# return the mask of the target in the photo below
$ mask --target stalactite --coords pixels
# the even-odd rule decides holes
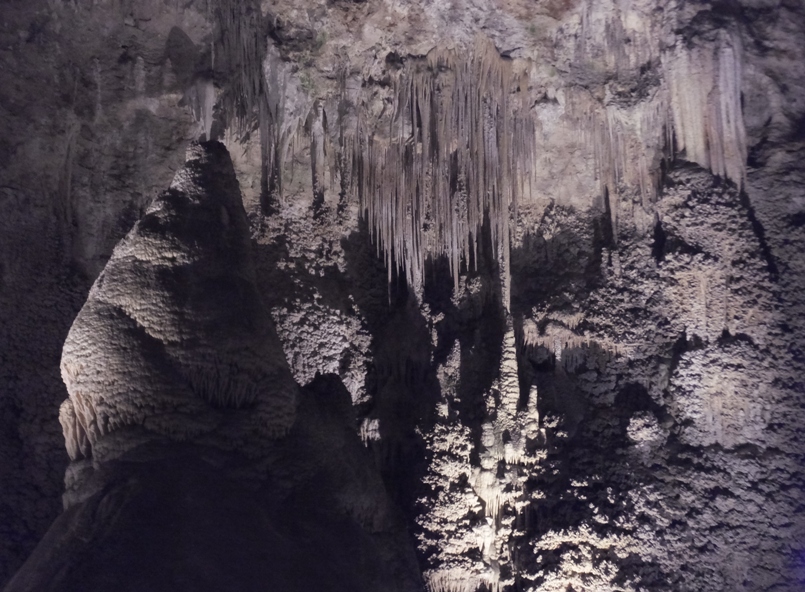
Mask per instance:
[[[268,192],[279,198],[282,194],[282,170],[286,163],[292,141],[304,127],[312,103],[300,87],[299,81],[292,79],[289,64],[282,61],[273,45],[267,44],[259,3],[254,1],[216,0],[214,12],[217,25],[218,49],[216,56],[219,70],[228,73],[230,78],[219,100],[228,123],[232,125],[239,136],[246,136],[259,129],[265,180]]]
[[[214,85],[211,79],[204,77],[198,77],[187,92],[186,97],[189,104],[195,121],[199,122],[201,130],[204,134],[205,140],[212,140],[211,133],[213,121],[213,110],[216,99],[216,95]]]
[[[220,360],[214,358],[205,365],[195,364],[187,368],[182,368],[185,379],[189,382],[194,393],[216,407],[237,409],[253,405],[260,395],[260,380],[250,372],[233,363],[227,364]]]
[[[500,591],[499,578],[491,572],[482,574],[468,574],[464,569],[458,568],[453,569],[433,570],[424,574],[426,585],[428,592],[475,592],[480,589],[484,589],[494,592]]]
[[[701,44],[689,49],[679,43],[677,49],[664,57],[663,64],[667,75],[677,151],[685,151],[686,159],[710,169],[714,174],[728,178],[741,187],[745,180],[745,165],[747,153],[746,138],[740,96],[742,69],[739,44],[736,38],[721,30],[716,41]]]
[[[532,171],[535,131],[527,99],[527,76],[501,57],[489,41],[479,41],[466,57],[453,50],[434,50],[424,59],[411,66],[397,83],[395,109],[389,123],[388,136],[379,141],[371,129],[360,140],[355,182],[363,209],[388,264],[396,266],[411,285],[418,286],[423,281],[425,259],[434,256],[446,256],[456,287],[462,264],[477,260],[478,242],[485,215],[490,219],[494,256],[501,256],[505,287],[509,246],[509,219]]]
[[[61,405],[59,411],[59,420],[62,427],[65,444],[69,458],[73,461],[91,457],[92,453],[92,449],[90,441],[84,428],[77,414],[72,401],[68,398]]]
[[[215,55],[219,70],[227,72],[231,75],[227,89],[221,99],[225,112],[231,116],[239,131],[245,133],[251,128],[259,113],[260,102],[265,94],[265,79],[263,73],[263,65],[265,54],[265,41],[262,23],[262,14],[258,3],[250,1],[242,2],[235,0],[217,0],[214,4],[214,12],[217,25],[217,43],[219,50]]]
[[[686,159],[736,183],[740,187],[744,184],[747,149],[740,99],[741,63],[739,42],[732,35],[722,30],[715,40],[696,40],[692,47],[682,40],[661,55],[658,63],[648,62],[651,67],[659,67],[662,77],[649,89],[646,97],[636,103],[622,103],[611,96],[603,102],[586,90],[570,89],[566,96],[566,114],[593,151],[601,194],[609,196],[613,228],[617,230],[623,191],[635,191],[645,206],[656,198],[660,180],[659,159],[671,155],[674,150]],[[622,56],[612,65],[618,69],[633,68],[635,61]],[[636,52],[648,59],[654,59],[653,53],[644,50]]]
[[[370,441],[376,441],[380,440],[380,428],[379,419],[364,418],[359,429],[359,434],[362,441],[365,446],[368,446]]]
[[[615,342],[599,337],[591,337],[577,334],[573,322],[575,315],[569,315],[567,319],[559,322],[551,319],[541,331],[535,322],[529,320],[524,323],[522,339],[524,347],[528,350],[543,348],[554,353],[558,362],[568,371],[573,371],[579,364],[591,358],[599,360],[599,366],[603,366],[610,358],[631,355],[632,349],[628,344]]]

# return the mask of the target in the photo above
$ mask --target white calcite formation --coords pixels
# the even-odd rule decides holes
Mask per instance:
[[[184,167],[178,171],[170,188],[154,200],[144,216],[117,246],[70,330],[62,353],[61,371],[70,396],[59,411],[68,453],[73,460],[90,457],[103,438],[123,428],[135,426],[153,434],[179,440],[220,440],[224,446],[234,447],[251,438],[272,438],[284,435],[293,423],[296,389],[273,325],[257,291],[246,219],[232,165],[225,148],[219,143],[192,144]]]
[[[487,220],[495,254],[499,261],[504,302],[510,290],[509,251],[519,209],[553,200],[586,206],[606,200],[617,238],[618,221],[646,226],[661,183],[661,162],[678,154],[741,186],[745,180],[746,136],[740,107],[742,70],[741,41],[729,28],[683,37],[673,31],[674,20],[652,16],[649,2],[611,2],[582,4],[565,23],[555,24],[555,44],[564,51],[556,66],[567,69],[564,84],[540,62],[540,58],[521,49],[501,55],[501,48],[481,33],[459,43],[435,43],[430,51],[386,64],[383,80],[360,86],[346,63],[330,64],[331,55],[321,59],[340,74],[338,85],[312,68],[294,73],[271,46],[268,53],[229,37],[241,29],[222,25],[229,44],[252,61],[263,61],[264,79],[250,80],[243,94],[259,122],[269,187],[282,200],[300,152],[308,151],[313,192],[340,194],[357,202],[384,257],[390,278],[395,269],[418,291],[423,287],[426,260],[446,256],[456,289],[460,270],[476,266],[482,226]],[[568,166],[588,168],[589,182],[585,184],[567,174]],[[564,148],[566,162],[557,162],[557,149],[567,143],[569,134],[581,142]]]
[[[369,362],[368,352],[371,338],[356,315],[343,314],[340,310],[321,305],[320,298],[313,303],[297,304],[297,310],[282,308],[271,312],[277,322],[277,330],[284,347],[290,368],[296,381],[301,385],[309,384],[318,374],[332,373],[339,376],[356,404],[367,402],[368,398],[365,387],[366,367]]]
[[[66,334],[98,273],[112,254],[66,342],[63,371],[70,398],[60,412],[71,458],[70,475],[146,440],[176,446],[176,439],[228,448],[293,449],[265,489],[283,513],[296,502],[282,480],[303,479],[304,512],[334,499],[374,528],[373,498],[350,475],[378,467],[417,545],[419,584],[432,592],[800,590],[804,581],[805,481],[802,470],[805,294],[805,7],[799,0],[365,0],[204,0],[178,4],[147,0],[132,3],[6,3],[0,42],[0,335],[0,458],[0,557],[0,580],[18,566],[59,509],[65,458],[54,410],[65,397],[57,362]],[[298,421],[282,439],[293,419],[291,376],[318,395],[307,411],[341,417],[354,449],[344,466],[337,441]],[[244,200],[245,219],[230,170],[207,180],[201,166],[217,170],[213,153],[195,154],[172,190],[144,209],[180,166],[187,143],[198,136],[224,138]],[[229,202],[206,208],[208,189],[225,180]],[[307,462],[313,455],[330,471],[323,481]],[[354,405],[327,406],[334,391]],[[332,550],[338,542],[301,532]],[[114,254],[111,247],[145,214]]]

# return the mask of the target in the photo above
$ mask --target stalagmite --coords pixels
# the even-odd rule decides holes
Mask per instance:
[[[187,164],[177,172],[170,189],[159,196],[113,253],[71,329],[63,349],[61,369],[70,397],[59,412],[69,455],[74,460],[90,456],[100,440],[127,426],[170,438],[215,440],[218,429],[228,434],[222,438],[230,448],[241,439],[282,436],[293,422],[296,388],[267,312],[262,306],[255,283],[246,218],[232,164],[224,147],[216,142],[190,146]],[[219,414],[219,408],[244,412]]]

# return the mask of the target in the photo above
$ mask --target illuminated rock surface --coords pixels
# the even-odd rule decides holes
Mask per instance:
[[[294,421],[296,387],[286,363],[282,349],[257,288],[246,217],[230,157],[222,143],[212,142],[189,147],[186,164],[178,171],[169,189],[153,201],[142,218],[116,247],[71,328],[63,350],[61,371],[70,396],[61,407],[60,416],[69,455],[73,461],[98,456],[93,450],[104,445],[104,437],[131,426],[181,441],[219,440],[219,445],[230,447],[285,435]]]
[[[435,591],[800,590],[805,586],[805,297],[805,8],[798,0],[654,1],[635,0],[234,2],[57,4],[36,1],[4,4],[0,55],[0,582],[12,577],[57,516],[67,463],[57,409],[66,425],[69,505],[21,573],[51,574],[60,561],[81,563],[79,556],[53,551],[96,502],[92,483],[151,482],[131,467],[137,449],[160,474],[188,474],[131,503],[176,515],[183,493],[210,490],[191,513],[228,496],[239,510],[211,517],[204,530],[253,532],[263,549],[274,548],[267,524],[291,538],[319,532],[317,547],[289,546],[298,560],[322,553],[322,566],[275,572],[275,586],[310,588],[305,577],[332,571],[333,589],[386,589],[382,574],[405,573],[398,585]],[[187,284],[200,299],[183,298],[175,264],[203,253],[185,247],[163,263],[126,250],[129,239],[172,209],[146,209],[181,167],[188,144],[200,138],[222,140],[230,153],[244,208],[229,220],[241,238],[219,244],[206,229],[225,225],[216,212],[192,233],[217,263],[222,283],[253,315],[222,308],[217,329],[204,319],[217,291]],[[145,334],[164,345],[165,367],[143,358]],[[97,369],[77,373],[87,355],[82,335],[98,339]],[[340,537],[336,516],[348,516],[360,534]],[[243,554],[243,588],[249,585],[257,555]],[[391,540],[382,546],[370,526],[380,515]],[[229,248],[250,253],[252,263],[227,265]],[[108,333],[95,332],[93,316],[110,319]],[[176,557],[180,563],[208,552],[196,547]],[[120,294],[103,285],[111,277],[124,277]],[[335,433],[342,435],[349,452],[334,453]],[[291,491],[300,511],[282,511]],[[288,406],[300,387],[296,420]]]
[[[377,473],[353,426],[350,396],[339,383],[319,377],[304,390],[297,419],[297,391],[275,333],[255,286],[247,223],[229,155],[220,142],[193,144],[170,189],[160,195],[114,251],[72,327],[64,347],[62,369],[70,396],[59,412],[71,464],[66,475],[65,510],[6,590],[217,590],[314,589],[335,590],[418,589],[419,575],[402,518],[392,507]]]

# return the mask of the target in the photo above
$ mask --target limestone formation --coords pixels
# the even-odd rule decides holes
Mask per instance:
[[[220,142],[193,143],[169,190],[161,194],[116,248],[69,332],[62,357],[62,373],[70,396],[59,412],[70,463],[65,477],[64,511],[5,589],[11,592],[134,590],[222,590],[309,589],[370,591],[383,589],[413,592],[422,586],[405,526],[356,432],[350,396],[341,384],[319,377],[300,394],[257,289],[245,214],[228,153]]]
[[[233,168],[224,145],[214,142],[191,145],[185,165],[178,171],[170,188],[156,198],[126,237],[118,244],[68,334],[61,361],[62,376],[70,396],[59,412],[70,459],[89,458],[104,437],[124,428],[135,427],[177,440],[208,441],[218,438],[225,446],[236,447],[251,439],[283,436],[293,423],[296,389],[278,339],[257,288],[246,217]]]
[[[89,512],[111,476],[132,475],[142,453],[164,474],[176,468],[170,450],[194,460],[184,475],[233,478],[232,498],[267,520],[258,540],[276,526],[340,573],[332,589],[384,589],[384,580],[429,592],[799,590],[805,586],[805,479],[803,472],[805,289],[805,7],[798,0],[332,0],[53,3],[4,4],[0,38],[0,517],[0,581],[12,576],[58,514],[69,450],[66,502]],[[220,170],[217,145],[193,145],[198,139],[223,141],[233,163]],[[55,560],[42,545],[26,574]],[[303,579],[271,581],[286,590],[313,586]],[[176,174],[177,185],[148,205]],[[258,482],[256,501],[240,491]],[[301,394],[294,421],[294,378]]]

